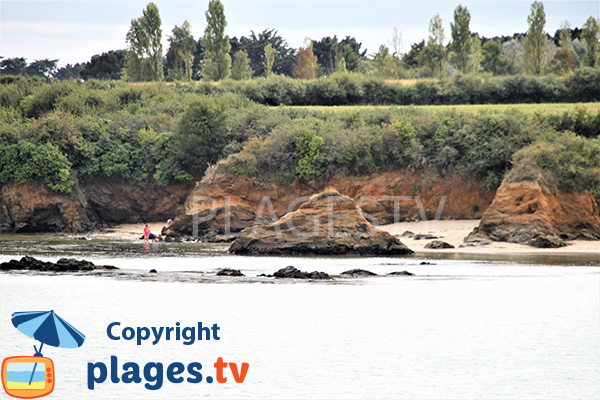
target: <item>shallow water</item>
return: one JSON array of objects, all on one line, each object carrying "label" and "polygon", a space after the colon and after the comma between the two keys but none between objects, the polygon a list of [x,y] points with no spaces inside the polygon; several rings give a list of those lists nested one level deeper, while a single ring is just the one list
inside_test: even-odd
[{"label": "shallow water", "polygon": [[[10,322],[11,312],[52,309],[86,334],[86,343],[78,350],[44,347],[44,354],[55,361],[57,385],[52,398],[409,398],[527,398],[598,398],[600,394],[600,264],[592,257],[519,257],[483,256],[479,260],[464,256],[448,255],[383,258],[350,257],[342,258],[239,257],[226,254],[226,246],[189,243],[151,246],[147,255],[140,243],[113,241],[79,241],[49,237],[0,239],[0,262],[26,254],[51,262],[62,256],[85,258],[97,264],[111,264],[122,269],[115,273],[57,275],[53,274],[0,273],[0,357],[32,354],[34,341],[19,333]],[[230,372],[227,384],[164,383],[160,390],[150,391],[141,384],[101,383],[92,391],[87,389],[87,363],[102,361],[108,365],[111,354],[118,357],[119,365],[132,360],[143,366],[148,362],[202,362],[205,374],[214,376],[213,362],[218,358],[251,364],[244,384],[234,383]],[[174,340],[137,346],[133,341],[110,341],[105,331],[112,321],[120,321],[125,326],[187,326],[219,324],[221,341],[198,341],[188,346]],[[335,274],[358,267],[382,274],[406,269],[416,275],[407,277],[340,278],[324,282],[289,281],[255,277],[262,273],[269,274],[288,265]],[[247,277],[214,277],[220,268],[239,268]],[[147,274],[150,268],[158,269],[158,274]],[[423,260],[435,265],[419,265]]]}]

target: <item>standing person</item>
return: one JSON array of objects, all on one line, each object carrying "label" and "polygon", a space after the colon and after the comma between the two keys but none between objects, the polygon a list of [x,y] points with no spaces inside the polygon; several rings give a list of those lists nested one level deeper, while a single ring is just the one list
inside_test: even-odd
[{"label": "standing person", "polygon": [[146,243],[148,243],[149,239],[150,231],[149,225],[147,223],[143,231],[144,241]]}]

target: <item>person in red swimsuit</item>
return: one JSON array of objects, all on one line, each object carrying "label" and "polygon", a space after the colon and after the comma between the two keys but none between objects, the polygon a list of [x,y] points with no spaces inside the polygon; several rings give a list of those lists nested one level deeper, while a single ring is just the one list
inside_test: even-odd
[{"label": "person in red swimsuit", "polygon": [[150,231],[149,225],[147,223],[144,228],[143,233],[145,243],[148,243],[149,239]]}]

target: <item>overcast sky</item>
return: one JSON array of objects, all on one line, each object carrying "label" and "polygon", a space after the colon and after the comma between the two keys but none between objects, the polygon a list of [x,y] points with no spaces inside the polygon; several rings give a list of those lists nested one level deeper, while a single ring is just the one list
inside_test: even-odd
[{"label": "overcast sky", "polygon": [[[294,49],[302,45],[306,37],[318,40],[325,36],[354,36],[370,54],[376,52],[380,44],[390,44],[393,28],[397,27],[403,34],[403,52],[407,51],[411,44],[427,38],[429,19],[438,12],[444,22],[447,41],[450,36],[450,23],[458,1],[436,0],[402,1],[376,0],[223,0],[228,25],[226,31],[229,36],[247,36],[252,29],[257,33],[267,28],[276,28]],[[128,0],[0,0],[0,57],[24,57],[31,61],[44,58],[59,59],[59,65],[89,61],[92,55],[126,47],[125,38],[131,20],[140,16],[148,1]],[[471,30],[483,36],[510,35],[527,30],[527,18],[531,1],[511,0],[470,0],[461,2],[471,12]],[[202,36],[206,22],[204,14],[209,0],[154,0],[160,10],[164,40],[164,52],[168,47],[167,37],[175,25],[181,25],[186,18],[190,23],[195,38]],[[596,17],[600,14],[599,0],[543,1],[547,18],[546,31],[553,35],[563,20],[568,20],[572,27],[581,27],[590,14]]]}]

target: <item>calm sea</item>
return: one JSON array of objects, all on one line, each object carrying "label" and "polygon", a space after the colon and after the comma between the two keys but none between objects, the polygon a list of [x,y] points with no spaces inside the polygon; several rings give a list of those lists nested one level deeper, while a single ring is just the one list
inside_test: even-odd
[{"label": "calm sea", "polygon": [[[14,329],[9,318],[14,311],[53,310],[85,334],[87,340],[80,349],[62,349],[45,346],[43,354],[55,362],[56,388],[51,398],[62,399],[304,398],[484,399],[598,399],[600,395],[600,266],[597,257],[541,258],[434,259],[423,254],[408,258],[323,258],[238,257],[226,255],[223,246],[177,245],[152,247],[147,255],[139,244],[113,242],[23,241],[13,239],[1,241],[0,262],[26,254],[53,261],[64,254],[122,268],[120,272],[97,276],[86,274],[54,275],[14,273],[0,273],[0,358],[33,354],[34,341]],[[125,362],[136,362],[142,369],[146,363],[202,363],[205,375],[214,375],[213,361],[222,356],[225,362],[250,363],[245,383],[235,383],[228,372],[228,383],[164,383],[160,390],[149,391],[142,384],[102,382],[92,391],[87,388],[87,363],[110,363],[110,355],[117,357],[119,377]],[[218,324],[220,340],[198,341],[188,346],[174,339],[157,343],[109,340],[106,331],[111,322],[121,322],[121,327],[168,327]],[[288,265],[310,271],[317,270],[335,274],[357,267],[380,274],[407,269],[415,276],[337,279],[333,282],[285,281],[254,277],[261,273],[268,274]],[[213,277],[219,268],[238,268],[250,278]],[[153,267],[159,274],[146,274]]]}]

